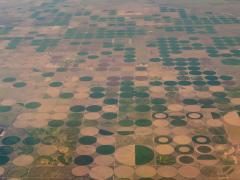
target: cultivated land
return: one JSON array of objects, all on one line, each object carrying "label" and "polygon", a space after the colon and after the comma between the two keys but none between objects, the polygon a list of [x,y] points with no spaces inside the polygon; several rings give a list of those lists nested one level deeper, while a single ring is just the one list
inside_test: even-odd
[{"label": "cultivated land", "polygon": [[90,179],[103,180],[181,180],[185,179],[204,180],[239,180],[240,174],[240,27],[240,2],[235,0],[94,0],[0,0],[0,161],[0,180],[86,180]]}]

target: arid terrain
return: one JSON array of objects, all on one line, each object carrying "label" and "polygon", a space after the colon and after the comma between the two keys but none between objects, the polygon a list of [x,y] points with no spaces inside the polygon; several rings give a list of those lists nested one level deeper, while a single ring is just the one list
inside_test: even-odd
[{"label": "arid terrain", "polygon": [[177,180],[240,180],[240,175],[240,10],[240,0],[91,0],[0,0],[0,180]]}]

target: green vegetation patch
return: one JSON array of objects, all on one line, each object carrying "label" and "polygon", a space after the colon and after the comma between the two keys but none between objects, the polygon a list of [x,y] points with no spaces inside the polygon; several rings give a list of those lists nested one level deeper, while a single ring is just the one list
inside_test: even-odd
[{"label": "green vegetation patch", "polygon": [[240,59],[235,59],[231,58],[233,59],[226,59],[222,60],[222,63],[225,65],[230,65],[235,66],[236,65],[240,65]]},{"label": "green vegetation patch", "polygon": [[135,145],[135,161],[136,165],[142,165],[147,163],[153,160],[154,156],[154,154],[153,150],[145,146],[141,145]]}]

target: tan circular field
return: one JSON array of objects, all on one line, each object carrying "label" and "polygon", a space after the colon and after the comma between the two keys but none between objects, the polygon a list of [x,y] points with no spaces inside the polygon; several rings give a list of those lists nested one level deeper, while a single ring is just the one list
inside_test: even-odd
[{"label": "tan circular field", "polygon": [[115,175],[119,178],[130,178],[130,179],[132,178],[134,173],[134,169],[132,167],[126,166],[120,166],[116,167],[114,171]]},{"label": "tan circular field", "polygon": [[170,104],[169,106],[168,104],[168,109],[171,111],[175,112],[182,111],[183,110],[183,106],[180,104]]},{"label": "tan circular field", "polygon": [[72,169],[72,174],[75,176],[86,176],[89,172],[90,171],[88,167],[84,166],[78,166]]},{"label": "tan circular field", "polygon": [[16,128],[25,128],[29,126],[30,124],[30,120],[26,119],[18,119],[14,121],[13,126]]},{"label": "tan circular field", "polygon": [[154,122],[153,120],[153,125],[157,127],[165,127],[169,125],[169,122],[165,120],[155,120]]},{"label": "tan circular field", "polygon": [[230,125],[240,127],[240,123],[238,122],[240,122],[240,118],[237,112],[235,111],[231,111],[233,112],[227,112],[229,113],[225,114],[223,118],[224,122],[225,122]]},{"label": "tan circular field", "polygon": [[186,105],[185,107],[184,105],[184,110],[190,112],[200,112],[201,111],[201,107],[198,105]]},{"label": "tan circular field", "polygon": [[191,166],[184,166],[180,167],[178,171],[180,175],[186,178],[196,178],[200,173],[199,169],[195,167]]},{"label": "tan circular field", "polygon": [[13,164],[17,166],[27,166],[31,164],[32,164],[32,163],[34,159],[32,156],[28,155],[21,155],[17,157],[13,160]]},{"label": "tan circular field", "polygon": [[191,138],[185,135],[177,135],[179,136],[175,136],[173,139],[173,141],[177,144],[187,144],[191,143],[192,139],[191,141]]},{"label": "tan circular field", "polygon": [[127,146],[123,146],[125,147],[118,148],[114,155],[116,160],[121,163],[125,165],[134,166],[135,164],[135,145],[129,145]]},{"label": "tan circular field", "polygon": [[103,106],[103,111],[106,112],[117,112],[118,110],[118,106],[114,105],[106,105],[108,106]]},{"label": "tan circular field", "polygon": [[88,112],[90,113],[85,113],[84,116],[85,119],[90,120],[96,120],[100,118],[101,116],[99,113],[95,112]]},{"label": "tan circular field", "polygon": [[156,152],[157,152],[162,155],[169,155],[173,153],[174,152],[174,148],[170,145],[164,145],[166,144],[162,145],[157,145],[155,148]]},{"label": "tan circular field", "polygon": [[37,145],[37,151],[39,155],[49,155],[54,154],[57,150],[56,146],[52,145],[47,145],[39,144],[41,145]]},{"label": "tan circular field", "polygon": [[76,149],[76,153],[80,155],[91,155],[91,154],[95,153],[96,149],[96,147],[91,145],[79,145]]},{"label": "tan circular field", "polygon": [[97,165],[108,166],[112,165],[114,162],[114,158],[112,156],[106,155],[100,155],[96,157],[95,157],[94,161]]},{"label": "tan circular field", "polygon": [[172,133],[176,135],[186,135],[190,133],[190,130],[186,128],[182,127],[177,127],[172,129]]},{"label": "tan circular field", "polygon": [[137,127],[135,130],[135,134],[139,136],[143,136],[152,134],[152,129],[148,127]]},{"label": "tan circular field", "polygon": [[144,166],[140,166],[136,168],[135,172],[137,176],[146,178],[148,177],[152,177],[156,175],[156,169],[154,167],[146,165],[142,165]]},{"label": "tan circular field", "polygon": [[215,92],[220,92],[225,90],[226,89],[222,86],[210,86],[209,89],[210,91]]},{"label": "tan circular field", "polygon": [[113,171],[112,168],[105,166],[98,166],[94,167],[91,169],[89,174],[91,178],[99,180],[104,180],[109,178],[113,175]]},{"label": "tan circular field", "polygon": [[105,145],[110,144],[108,145],[113,144],[116,142],[116,141],[114,136],[102,136],[97,138],[97,142],[100,144]]},{"label": "tan circular field", "polygon": [[80,135],[81,134],[85,136],[96,136],[94,135],[98,134],[99,129],[92,127],[84,127],[86,128],[82,128],[80,131]]},{"label": "tan circular field", "polygon": [[0,167],[0,175],[3,175],[5,171],[6,170],[2,167]]},{"label": "tan circular field", "polygon": [[170,129],[165,127],[164,128],[160,127],[154,129],[154,134],[159,135],[167,135],[171,133]]},{"label": "tan circular field", "polygon": [[169,178],[174,177],[178,174],[178,172],[176,168],[171,166],[163,166],[159,168],[158,169],[158,175],[162,176],[163,177]]}]

